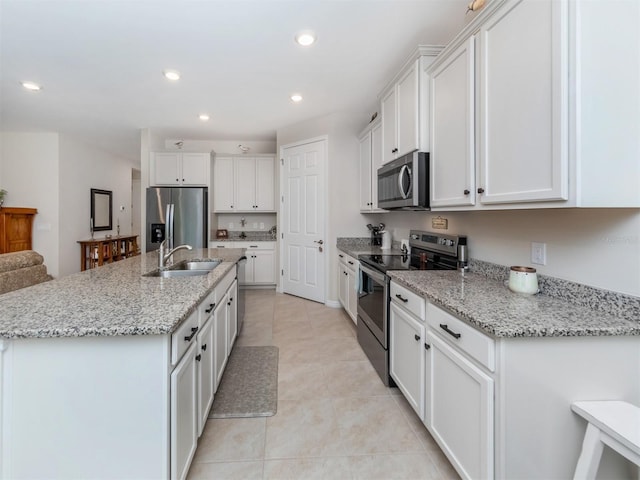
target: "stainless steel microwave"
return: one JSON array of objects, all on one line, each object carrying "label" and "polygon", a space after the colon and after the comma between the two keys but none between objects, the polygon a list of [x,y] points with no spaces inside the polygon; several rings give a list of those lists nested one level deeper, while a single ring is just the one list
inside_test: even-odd
[{"label": "stainless steel microwave", "polygon": [[378,169],[378,207],[383,209],[428,210],[430,205],[429,182],[429,153],[416,151],[398,158],[384,165]]}]

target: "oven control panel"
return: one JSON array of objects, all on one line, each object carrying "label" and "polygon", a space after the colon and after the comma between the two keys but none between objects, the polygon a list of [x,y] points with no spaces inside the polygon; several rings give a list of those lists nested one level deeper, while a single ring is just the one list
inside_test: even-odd
[{"label": "oven control panel", "polygon": [[410,230],[410,246],[413,247],[423,248],[441,252],[449,255],[456,256],[457,254],[458,245],[466,245],[466,236],[455,236],[416,230]]}]

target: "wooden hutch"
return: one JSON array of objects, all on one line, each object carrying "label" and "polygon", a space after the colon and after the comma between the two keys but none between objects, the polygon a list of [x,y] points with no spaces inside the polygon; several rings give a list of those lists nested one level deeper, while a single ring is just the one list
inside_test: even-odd
[{"label": "wooden hutch", "polygon": [[20,251],[25,250],[32,250],[32,229],[34,216],[37,214],[37,209],[31,208],[5,207],[0,207],[0,254]]}]

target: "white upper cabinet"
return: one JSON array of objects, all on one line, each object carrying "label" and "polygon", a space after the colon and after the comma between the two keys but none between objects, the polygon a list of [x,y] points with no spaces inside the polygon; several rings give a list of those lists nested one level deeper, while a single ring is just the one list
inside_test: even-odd
[{"label": "white upper cabinet", "polygon": [[578,207],[640,207],[640,145],[634,132],[640,131],[640,95],[637,85],[640,80],[640,43],[625,40],[624,32],[637,32],[640,28],[640,4],[633,0],[623,0],[613,9],[605,1],[573,2],[566,0],[500,0],[489,4],[451,43],[425,73],[430,77],[431,181],[432,209],[437,210],[499,209]]},{"label": "white upper cabinet", "polygon": [[215,158],[213,171],[214,201],[214,212],[275,212],[275,164],[273,156],[248,157],[244,156],[226,156]]},{"label": "white upper cabinet", "polygon": [[211,158],[209,153],[156,152],[151,154],[150,171],[150,185],[191,186],[209,186],[209,181],[210,164]]},{"label": "white upper cabinet", "polygon": [[434,69],[431,74],[430,88],[431,98],[430,137],[431,149],[430,154],[431,166],[430,183],[432,207],[460,205],[473,205],[475,201],[475,152],[474,129],[475,122],[474,37],[471,37]]},{"label": "white upper cabinet", "polygon": [[231,157],[220,157],[216,156],[214,160],[213,171],[213,207],[216,212],[235,212],[235,208],[234,167],[234,159]]},{"label": "white upper cabinet", "polygon": [[377,207],[377,171],[382,165],[382,130],[381,121],[372,126],[368,126],[366,130],[360,137],[359,143],[360,179],[360,212],[386,212]]},{"label": "white upper cabinet", "polygon": [[417,50],[389,84],[381,96],[382,138],[382,162],[387,163],[398,157],[416,150],[428,151],[429,144],[428,117],[427,113],[429,104],[426,79],[422,72],[429,65],[442,49],[441,47],[419,46]]},{"label": "white upper cabinet", "polygon": [[481,26],[479,36],[479,153],[480,157],[478,187],[479,201],[484,204],[560,200],[568,199],[567,87],[568,75],[566,58],[567,42],[566,2],[554,1],[525,0],[507,3]]}]

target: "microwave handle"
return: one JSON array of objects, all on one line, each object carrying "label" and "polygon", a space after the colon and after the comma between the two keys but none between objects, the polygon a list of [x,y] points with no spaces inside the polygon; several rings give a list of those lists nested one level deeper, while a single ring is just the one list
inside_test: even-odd
[{"label": "microwave handle", "polygon": [[[403,165],[400,170],[398,177],[398,185],[400,193],[403,199],[407,199],[411,193],[412,185],[411,170],[408,165]],[[405,174],[408,175],[409,182],[408,183],[409,186],[408,191],[405,192],[403,188],[403,179]]]}]

